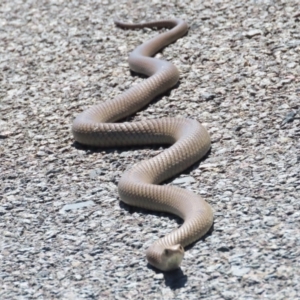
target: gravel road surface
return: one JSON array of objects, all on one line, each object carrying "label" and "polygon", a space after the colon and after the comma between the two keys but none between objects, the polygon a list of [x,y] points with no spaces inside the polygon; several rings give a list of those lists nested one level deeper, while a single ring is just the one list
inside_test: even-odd
[{"label": "gravel road surface", "polygon": [[[298,0],[218,1],[124,1],[2,0],[0,4],[0,245],[0,299],[254,299],[299,299],[300,291],[300,62],[300,9]],[[188,34],[159,53],[157,57],[170,61],[179,68],[181,76],[179,85],[127,120],[139,120],[181,116],[197,119],[207,127],[212,139],[211,151],[207,157],[182,174],[166,182],[188,189],[203,196],[213,207],[215,214],[214,226],[207,236],[188,248],[181,269],[170,273],[161,273],[147,266],[144,252],[151,243],[181,224],[180,219],[170,215],[134,209],[121,203],[117,191],[117,184],[122,173],[137,162],[163,152],[163,147],[141,147],[101,149],[85,147],[75,144],[71,132],[71,124],[77,114],[94,104],[111,99],[144,79],[131,73],[127,61],[128,53],[144,41],[157,34],[157,30],[123,30],[114,26],[113,19],[116,15],[122,20],[139,21],[176,17],[185,19],[190,27]]]}]

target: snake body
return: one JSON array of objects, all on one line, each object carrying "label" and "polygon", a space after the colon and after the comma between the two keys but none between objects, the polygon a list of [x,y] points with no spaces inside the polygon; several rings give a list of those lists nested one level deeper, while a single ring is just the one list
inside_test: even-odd
[{"label": "snake body", "polygon": [[132,87],[112,100],[96,105],[78,115],[73,123],[72,129],[75,140],[83,144],[103,147],[160,144],[172,145],[155,157],[138,163],[132,168],[124,173],[119,182],[118,189],[121,200],[127,204],[152,210],[167,212],[177,215],[184,220],[183,225],[169,234],[153,243],[146,251],[146,256],[149,263],[155,267],[163,271],[173,270],[179,267],[184,254],[184,247],[197,240],[209,230],[213,222],[213,213],[211,208],[200,196],[188,191],[172,186],[162,186],[156,185],[181,172],[202,158],[210,148],[210,138],[206,129],[195,120],[182,118],[165,118],[135,122],[113,123],[140,109],[157,96],[172,88],[179,81],[179,73],[176,67],[168,62],[151,57],[162,48],[175,41],[186,33],[188,29],[187,23],[179,19],[171,19],[138,24],[132,24],[115,21],[116,26],[131,29],[148,27],[169,28],[169,31],[162,33],[137,47],[129,56],[129,64],[132,71],[150,76],[141,83]]}]

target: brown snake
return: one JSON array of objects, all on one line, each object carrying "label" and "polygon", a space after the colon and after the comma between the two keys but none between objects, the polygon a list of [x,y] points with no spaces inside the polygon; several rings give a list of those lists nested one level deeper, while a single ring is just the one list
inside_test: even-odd
[{"label": "brown snake", "polygon": [[139,46],[129,55],[129,66],[133,71],[150,76],[141,83],[132,87],[112,100],[93,106],[77,116],[73,123],[72,129],[75,140],[80,143],[87,145],[104,147],[161,144],[173,145],[153,158],[140,162],[124,173],[119,182],[118,188],[121,199],[127,204],[153,210],[167,212],[177,215],[184,220],[183,225],[169,234],[153,243],[145,252],[149,263],[160,270],[166,271],[175,269],[179,267],[184,254],[184,247],[202,237],[210,228],[213,222],[213,213],[211,207],[200,196],[188,191],[170,185],[159,186],[158,184],[186,169],[204,156],[210,148],[210,138],[206,129],[195,120],[182,118],[165,118],[135,122],[113,123],[135,112],[149,103],[152,99],[173,87],[179,81],[179,73],[176,67],[169,62],[152,57],[156,52],[184,35],[188,29],[187,23],[179,19],[171,19],[138,24],[131,24],[115,21],[116,26],[130,29],[147,27],[170,28],[167,32],[162,33]]}]

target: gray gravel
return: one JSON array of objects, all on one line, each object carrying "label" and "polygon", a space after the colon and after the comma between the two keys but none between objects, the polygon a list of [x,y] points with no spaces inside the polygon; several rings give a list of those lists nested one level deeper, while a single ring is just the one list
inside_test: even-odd
[{"label": "gray gravel", "polygon": [[[227,1],[118,1],[2,0],[0,6],[0,45],[1,91],[0,142],[1,171],[0,218],[0,299],[294,299],[300,299],[300,177],[299,173],[300,151],[300,115],[299,86],[300,14],[298,1]],[[163,148],[93,149],[75,145],[70,130],[72,121],[78,113],[94,104],[117,95],[143,79],[130,73],[127,62],[128,52],[157,33],[149,29],[126,31],[114,27],[112,19],[117,14],[124,19],[135,21],[177,16],[187,20],[190,26],[188,35],[167,47],[157,56],[172,61],[181,71],[180,85],[129,119],[136,120],[174,116],[184,116],[197,119],[206,125],[212,137],[212,148],[208,157],[167,184],[175,184],[200,194],[211,204],[215,211],[214,228],[207,236],[188,249],[181,270],[164,274],[147,267],[143,251],[154,241],[180,224],[180,220],[172,216],[133,209],[120,203],[116,185],[124,170],[140,160],[157,155]]]}]

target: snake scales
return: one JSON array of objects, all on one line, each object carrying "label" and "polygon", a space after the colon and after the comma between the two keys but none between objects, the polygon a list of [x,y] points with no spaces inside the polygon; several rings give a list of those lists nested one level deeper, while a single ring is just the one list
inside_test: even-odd
[{"label": "snake scales", "polygon": [[156,185],[181,172],[203,157],[210,148],[210,137],[205,128],[195,120],[182,118],[164,118],[153,120],[135,122],[113,123],[116,121],[122,119],[143,107],[158,95],[163,93],[173,87],[179,81],[179,73],[176,67],[168,62],[151,57],[161,49],[184,35],[188,29],[187,23],[179,19],[171,19],[138,24],[131,24],[115,21],[116,26],[130,29],[147,27],[166,28],[170,30],[160,34],[139,46],[129,55],[129,66],[133,71],[149,76],[143,82],[131,88],[113,99],[94,106],[78,115],[73,124],[72,129],[75,140],[83,144],[102,147],[159,144],[166,144],[173,145],[154,158],[139,163],[124,173],[119,182],[118,189],[122,201],[131,205],[153,210],[168,212],[180,216],[184,221],[183,225],[169,234],[153,243],[146,251],[146,256],[149,263],[155,267],[163,271],[173,270],[179,267],[184,254],[184,247],[200,238],[208,231],[213,222],[213,213],[211,208],[200,196],[188,191],[172,186],[162,186]]}]

